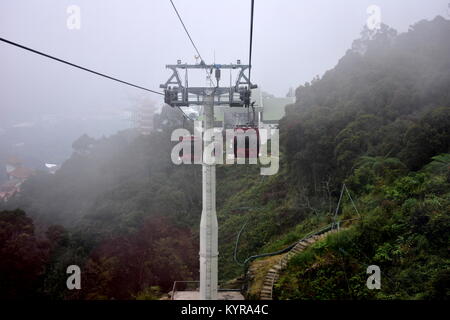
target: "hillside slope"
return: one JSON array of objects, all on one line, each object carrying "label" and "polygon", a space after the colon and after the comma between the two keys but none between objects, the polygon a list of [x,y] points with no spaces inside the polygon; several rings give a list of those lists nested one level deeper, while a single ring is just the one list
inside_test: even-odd
[{"label": "hillside slope", "polygon": [[[280,298],[414,298],[445,297],[448,265],[448,238],[442,230],[448,230],[448,165],[438,172],[422,169],[437,155],[450,153],[450,21],[438,17],[432,21],[420,21],[409,32],[399,35],[385,25],[377,35],[370,37],[366,30],[336,66],[322,77],[296,89],[296,103],[287,107],[286,116],[280,123],[281,138],[280,171],[276,176],[261,177],[255,165],[217,166],[217,204],[219,224],[220,280],[229,280],[241,275],[245,269],[237,264],[234,256],[236,235],[243,229],[235,258],[241,262],[248,256],[281,249],[313,230],[332,222],[341,186],[345,182],[366,220],[329,244],[325,242],[300,256],[281,279],[276,294]],[[42,284],[35,293],[47,297],[124,299],[156,297],[159,289],[169,291],[171,281],[198,279],[196,250],[201,209],[201,166],[175,166],[170,159],[170,133],[183,125],[182,116],[167,106],[155,119],[154,132],[148,136],[136,136],[133,132],[125,131],[104,139],[92,140],[85,137],[74,143],[74,154],[55,175],[39,174],[24,184],[22,193],[0,209],[21,208],[33,219],[40,235],[58,240],[43,261],[43,273],[36,275]],[[421,283],[415,287],[407,284],[405,294],[396,294],[391,286],[384,294],[355,294],[365,283],[363,269],[349,258],[355,255],[365,263],[381,263],[392,278],[411,278]],[[64,266],[70,261],[76,261],[90,272],[89,285],[76,296],[67,296],[58,284],[65,275]],[[344,263],[352,283],[342,282],[342,267],[336,263],[336,248],[349,254]],[[415,277],[408,265],[424,258],[419,276]],[[347,200],[338,217],[353,217]],[[333,293],[316,291],[316,285],[333,287]],[[421,247],[421,251],[403,249],[411,245]],[[356,251],[347,237],[361,245]],[[303,275],[310,277],[310,282],[298,282]],[[364,252],[370,259],[362,259],[356,252]],[[445,283],[442,289],[433,283]],[[142,242],[152,249],[148,252]]]}]

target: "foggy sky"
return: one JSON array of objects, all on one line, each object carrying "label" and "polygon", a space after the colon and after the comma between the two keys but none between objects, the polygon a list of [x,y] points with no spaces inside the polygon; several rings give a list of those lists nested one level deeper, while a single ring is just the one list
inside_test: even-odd
[{"label": "foggy sky", "polygon": [[[159,90],[159,84],[164,83],[171,74],[164,67],[180,59],[184,62],[194,63],[194,51],[168,0],[1,0],[0,5],[0,36],[44,52],[151,89]],[[382,21],[401,32],[406,31],[410,25],[422,19],[433,19],[437,14],[448,18],[448,0],[382,0],[376,1],[354,0],[255,0],[255,16],[252,78],[263,90],[279,96],[285,96],[290,87],[296,87],[334,67],[359,34],[368,17],[366,10],[369,5],[376,4],[382,9]],[[26,119],[33,116],[57,112],[70,114],[90,111],[101,113],[104,109],[125,110],[135,98],[148,97],[162,103],[162,97],[139,91],[46,59],[0,42],[0,116],[2,120],[12,117]],[[250,0],[174,0],[205,61],[211,64],[215,58],[216,63],[229,63],[241,59],[243,63],[248,63],[249,20]],[[66,27],[67,7],[74,4],[81,8],[81,30],[70,30]]]}]

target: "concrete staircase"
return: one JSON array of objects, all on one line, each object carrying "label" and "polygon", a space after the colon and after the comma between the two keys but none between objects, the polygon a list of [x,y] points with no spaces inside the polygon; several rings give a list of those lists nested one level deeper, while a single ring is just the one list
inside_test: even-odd
[{"label": "concrete staircase", "polygon": [[319,235],[315,235],[305,239],[299,241],[291,250],[286,253],[282,254],[278,262],[273,265],[268,271],[265,277],[262,288],[260,294],[260,300],[272,300],[273,290],[274,285],[277,281],[279,277],[280,272],[286,267],[290,259],[295,255],[303,251],[309,246],[314,243],[324,238],[329,234],[337,231],[334,229],[326,232]]}]

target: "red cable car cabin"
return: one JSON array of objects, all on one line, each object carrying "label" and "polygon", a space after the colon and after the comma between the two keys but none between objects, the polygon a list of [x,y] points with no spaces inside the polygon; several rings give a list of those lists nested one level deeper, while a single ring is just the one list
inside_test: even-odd
[{"label": "red cable car cabin", "polygon": [[[202,160],[202,155],[201,151],[200,154],[195,154],[194,149],[194,141],[198,141],[200,139],[199,138],[193,135],[189,136],[179,137],[179,141],[183,143],[183,147],[188,148],[190,148],[191,152],[190,157],[189,154],[184,154],[183,150],[181,150],[180,155],[180,159],[184,162],[189,162],[193,164],[196,162],[201,162]],[[200,143],[202,143],[201,140]]]},{"label": "red cable car cabin", "polygon": [[[235,158],[242,158],[245,154],[245,159],[259,158],[260,138],[259,130],[257,127],[246,125],[242,125],[240,126],[236,126],[234,129],[235,134],[234,139],[234,154]],[[250,145],[250,139],[252,134],[256,135],[256,148],[251,146]],[[243,135],[245,138],[244,146],[238,146],[238,138]]]}]

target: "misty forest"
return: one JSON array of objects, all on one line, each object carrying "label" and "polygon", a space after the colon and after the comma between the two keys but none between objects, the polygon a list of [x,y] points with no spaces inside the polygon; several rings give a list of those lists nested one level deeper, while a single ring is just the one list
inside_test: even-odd
[{"label": "misty forest", "polygon": [[[271,287],[270,296],[273,300],[293,300],[412,299],[441,300],[450,297],[450,19],[438,17],[417,21],[402,33],[384,23],[375,33],[366,27],[329,70],[292,90],[292,102],[283,104],[284,116],[279,119],[279,172],[274,175],[260,175],[260,165],[217,165],[218,270],[219,286],[240,290],[246,300],[265,298],[267,274],[282,262]],[[176,128],[193,129],[194,124],[175,108],[166,104],[159,108],[155,102],[140,101],[141,107],[151,110],[151,128],[144,133],[134,127],[123,128],[95,137],[84,132],[60,141],[68,151],[54,156],[59,165],[35,166],[8,150],[0,131],[0,192],[0,299],[113,300],[141,300],[170,299],[175,281],[199,281],[199,232],[202,207],[202,165],[175,165],[170,157],[175,143],[170,136]],[[368,265],[376,265],[381,269],[382,285],[380,290],[367,290]],[[78,265],[82,271],[81,290],[67,290],[69,265]],[[285,250],[302,239],[316,239],[301,250]],[[338,222],[338,229],[309,238],[309,234]],[[32,160],[38,164],[47,146],[40,146]],[[12,174],[21,181],[20,187],[10,193]],[[276,252],[270,255],[245,260],[251,256]],[[261,95],[271,96],[261,88]]]}]

